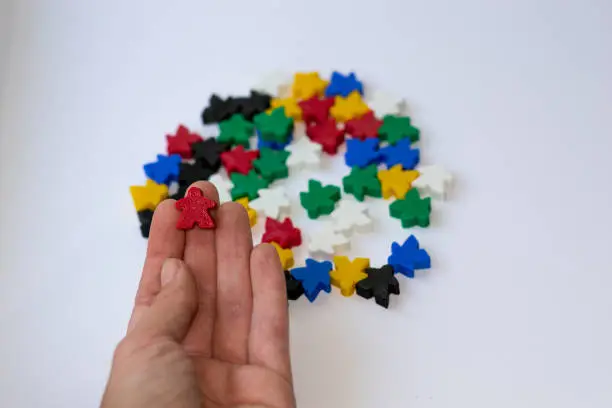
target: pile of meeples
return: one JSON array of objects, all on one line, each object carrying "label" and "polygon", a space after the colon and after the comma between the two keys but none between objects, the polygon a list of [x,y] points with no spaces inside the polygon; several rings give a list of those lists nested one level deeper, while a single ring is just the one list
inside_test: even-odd
[{"label": "pile of meeples", "polygon": [[[371,266],[368,258],[349,259],[340,255],[349,246],[351,236],[356,233],[367,233],[373,223],[365,199],[391,199],[388,215],[399,220],[403,228],[429,227],[432,198],[443,199],[452,179],[451,174],[438,165],[419,166],[420,150],[414,147],[421,135],[408,116],[402,114],[403,102],[378,91],[366,96],[362,82],[352,73],[345,75],[335,71],[328,82],[316,72],[298,73],[288,78],[282,75],[270,75],[247,96],[222,98],[214,94],[202,114],[203,124],[218,124],[218,136],[204,139],[181,124],[174,135],[167,135],[167,155],[158,155],[156,161],[145,165],[146,185],[130,187],[144,238],[148,236],[154,210],[161,201],[169,197],[176,200],[176,210],[181,212],[177,229],[215,228],[214,210],[219,204],[190,184],[200,180],[209,180],[218,188],[220,203],[232,200],[240,202],[246,208],[252,227],[261,216],[266,218],[262,241],[272,243],[276,248],[286,276],[288,298],[296,301],[303,293],[312,303],[321,291],[330,292],[332,285],[338,287],[344,296],[358,295],[367,298],[373,297],[380,306],[388,307],[390,294],[399,294],[398,273],[413,279],[416,270],[430,268],[430,257],[412,234],[402,244],[392,243],[387,264],[377,268]],[[344,160],[350,171],[341,181],[342,188],[310,179],[307,190],[298,195],[301,205],[311,219],[323,218],[316,239],[308,240],[309,257],[303,267],[294,267],[292,248],[302,245],[302,234],[288,216],[291,201],[281,183],[289,181],[289,171],[306,171],[318,166],[322,154],[335,156],[346,141]]]}]

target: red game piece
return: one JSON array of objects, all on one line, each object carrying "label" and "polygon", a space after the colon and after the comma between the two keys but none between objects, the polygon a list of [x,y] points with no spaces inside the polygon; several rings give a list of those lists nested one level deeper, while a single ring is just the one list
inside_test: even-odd
[{"label": "red game piece", "polygon": [[177,154],[186,159],[192,158],[193,153],[192,152],[191,145],[194,143],[203,141],[203,138],[198,134],[194,132],[190,132],[188,128],[183,125],[179,125],[175,135],[166,135],[167,143],[167,149],[168,155]]},{"label": "red game piece", "polygon": [[228,174],[236,172],[246,175],[253,167],[253,161],[259,157],[259,151],[253,150],[248,151],[244,149],[244,147],[240,145],[229,151],[221,153],[221,160]]},{"label": "red game piece", "polygon": [[217,207],[217,202],[206,197],[205,197],[201,189],[192,187],[187,192],[185,197],[176,201],[175,205],[176,209],[181,211],[181,215],[176,225],[177,229],[186,230],[194,228],[196,224],[203,229],[208,229],[215,228],[215,223],[209,212],[209,210]]},{"label": "red game piece", "polygon": [[318,124],[308,125],[306,131],[307,135],[315,142],[320,144],[325,152],[331,155],[337,153],[338,148],[344,141],[344,135],[345,133],[343,129],[338,129],[335,119],[328,119]]},{"label": "red game piece", "polygon": [[378,131],[384,121],[377,119],[372,111],[370,111],[359,118],[353,119],[346,122],[345,125],[346,132],[353,137],[361,140],[378,137]]},{"label": "red game piece", "polygon": [[329,112],[331,108],[334,104],[334,98],[329,98],[319,99],[318,97],[315,97],[299,102],[299,105],[302,111],[302,117],[305,123],[309,123],[311,122],[320,123],[326,120],[329,116]]},{"label": "red game piece", "polygon": [[301,245],[302,241],[300,229],[294,227],[290,218],[285,218],[282,222],[268,217],[266,220],[265,228],[265,232],[262,237],[262,241],[267,243],[274,242],[276,243],[285,249]]}]

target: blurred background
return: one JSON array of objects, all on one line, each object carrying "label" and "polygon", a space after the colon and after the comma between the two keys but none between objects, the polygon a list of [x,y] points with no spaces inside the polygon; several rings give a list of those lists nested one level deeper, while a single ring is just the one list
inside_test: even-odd
[{"label": "blurred background", "polygon": [[[432,256],[433,268],[415,280],[401,279],[402,292],[387,311],[359,297],[343,298],[337,291],[310,304],[303,298],[291,304],[292,352],[297,398],[300,407],[543,407],[609,407],[612,403],[612,353],[610,253],[612,148],[612,3],[604,0],[463,0],[385,0],[238,1],[0,0],[0,407],[96,407],[104,387],[114,347],[125,331],[146,248],[127,187],[145,182],[141,166],[165,150],[165,136],[182,123],[207,135],[198,118],[211,93],[244,94],[268,71],[355,71],[368,88],[390,91],[406,98],[413,121],[422,129],[422,160],[447,166],[458,180],[448,202],[436,203],[430,229],[406,231],[388,217],[386,203],[371,206],[378,219],[374,233],[355,238],[350,256],[369,256],[378,265],[385,262],[391,243],[414,233]],[[331,160],[317,177],[337,182],[347,170]],[[304,173],[291,181],[294,194],[305,186],[308,176]]]}]

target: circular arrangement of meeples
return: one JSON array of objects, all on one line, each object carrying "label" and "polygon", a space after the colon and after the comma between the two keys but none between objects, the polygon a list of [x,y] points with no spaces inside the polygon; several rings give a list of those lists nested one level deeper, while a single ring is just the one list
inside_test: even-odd
[{"label": "circular arrangement of meeples", "polygon": [[[415,236],[408,233],[405,242],[391,242],[387,264],[373,267],[367,257],[351,259],[340,254],[348,248],[353,234],[368,234],[373,221],[364,201],[376,199],[390,200],[388,216],[397,219],[405,229],[429,226],[432,199],[444,199],[453,176],[439,165],[421,165],[418,144],[422,133],[404,112],[403,100],[382,92],[364,93],[364,86],[355,73],[343,74],[335,71],[328,80],[316,72],[300,72],[292,76],[269,74],[245,96],[223,98],[213,94],[201,115],[204,125],[218,125],[218,136],[205,139],[181,124],[173,135],[167,135],[167,154],[159,154],[156,161],[144,165],[146,184],[130,188],[143,236],[148,237],[154,209],[167,197],[176,200],[176,209],[181,213],[177,225],[178,229],[215,228],[214,209],[219,205],[190,184],[207,179],[217,187],[220,203],[232,200],[241,203],[248,213],[251,226],[266,219],[262,242],[274,244],[285,272],[288,299],[295,300],[304,294],[312,303],[322,291],[330,293],[332,284],[345,296],[359,295],[387,308],[391,294],[400,295],[397,273],[413,279],[415,270],[430,268],[430,258]],[[290,170],[306,172],[319,166],[322,155],[339,156],[349,168],[337,185],[326,185],[315,179],[308,180],[308,189],[291,198],[277,180],[290,179]],[[291,200],[298,200],[308,217],[322,223],[315,239],[302,239],[302,231],[291,221],[290,206]],[[310,255],[301,266],[295,267],[292,249],[305,243]],[[345,142],[347,147],[343,158],[337,152]]]}]

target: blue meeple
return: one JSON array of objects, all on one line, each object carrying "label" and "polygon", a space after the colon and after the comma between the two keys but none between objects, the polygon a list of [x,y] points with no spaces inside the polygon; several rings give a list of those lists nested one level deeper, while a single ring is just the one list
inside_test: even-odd
[{"label": "blue meeple", "polygon": [[339,96],[346,97],[354,91],[360,92],[359,94],[363,95],[363,86],[362,82],[357,79],[356,75],[352,71],[349,75],[345,75],[335,70],[332,74],[330,82],[325,91],[325,97]]},{"label": "blue meeple", "polygon": [[306,259],[305,267],[291,269],[291,275],[296,279],[301,282],[306,296],[310,302],[313,302],[317,297],[321,291],[329,293],[331,291],[330,272],[333,267],[331,262],[327,261],[321,261],[321,262],[311,259]]},{"label": "blue meeple", "polygon": [[177,154],[170,155],[168,156],[159,154],[161,155],[157,155],[157,161],[143,165],[146,176],[158,184],[164,184],[168,185],[172,182],[178,180],[180,170],[181,156]]},{"label": "blue meeple", "polygon": [[379,145],[378,139],[371,138],[363,140],[355,139],[350,139],[346,141],[347,149],[345,156],[345,162],[348,167],[358,167],[362,168],[372,164],[376,164],[379,162],[380,154],[378,149]]},{"label": "blue meeple", "polygon": [[396,242],[393,243],[391,249],[391,254],[388,258],[388,262],[394,269],[396,273],[400,273],[410,278],[414,278],[414,274],[415,270],[423,269],[427,269],[431,267],[431,262],[430,257],[426,250],[420,248],[420,244],[414,235],[410,235],[401,245]]},{"label": "blue meeple", "polygon": [[412,148],[412,142],[408,139],[402,139],[394,145],[389,145],[379,150],[381,161],[389,168],[401,163],[403,170],[413,170],[419,164],[420,158],[420,150],[417,148]]}]

